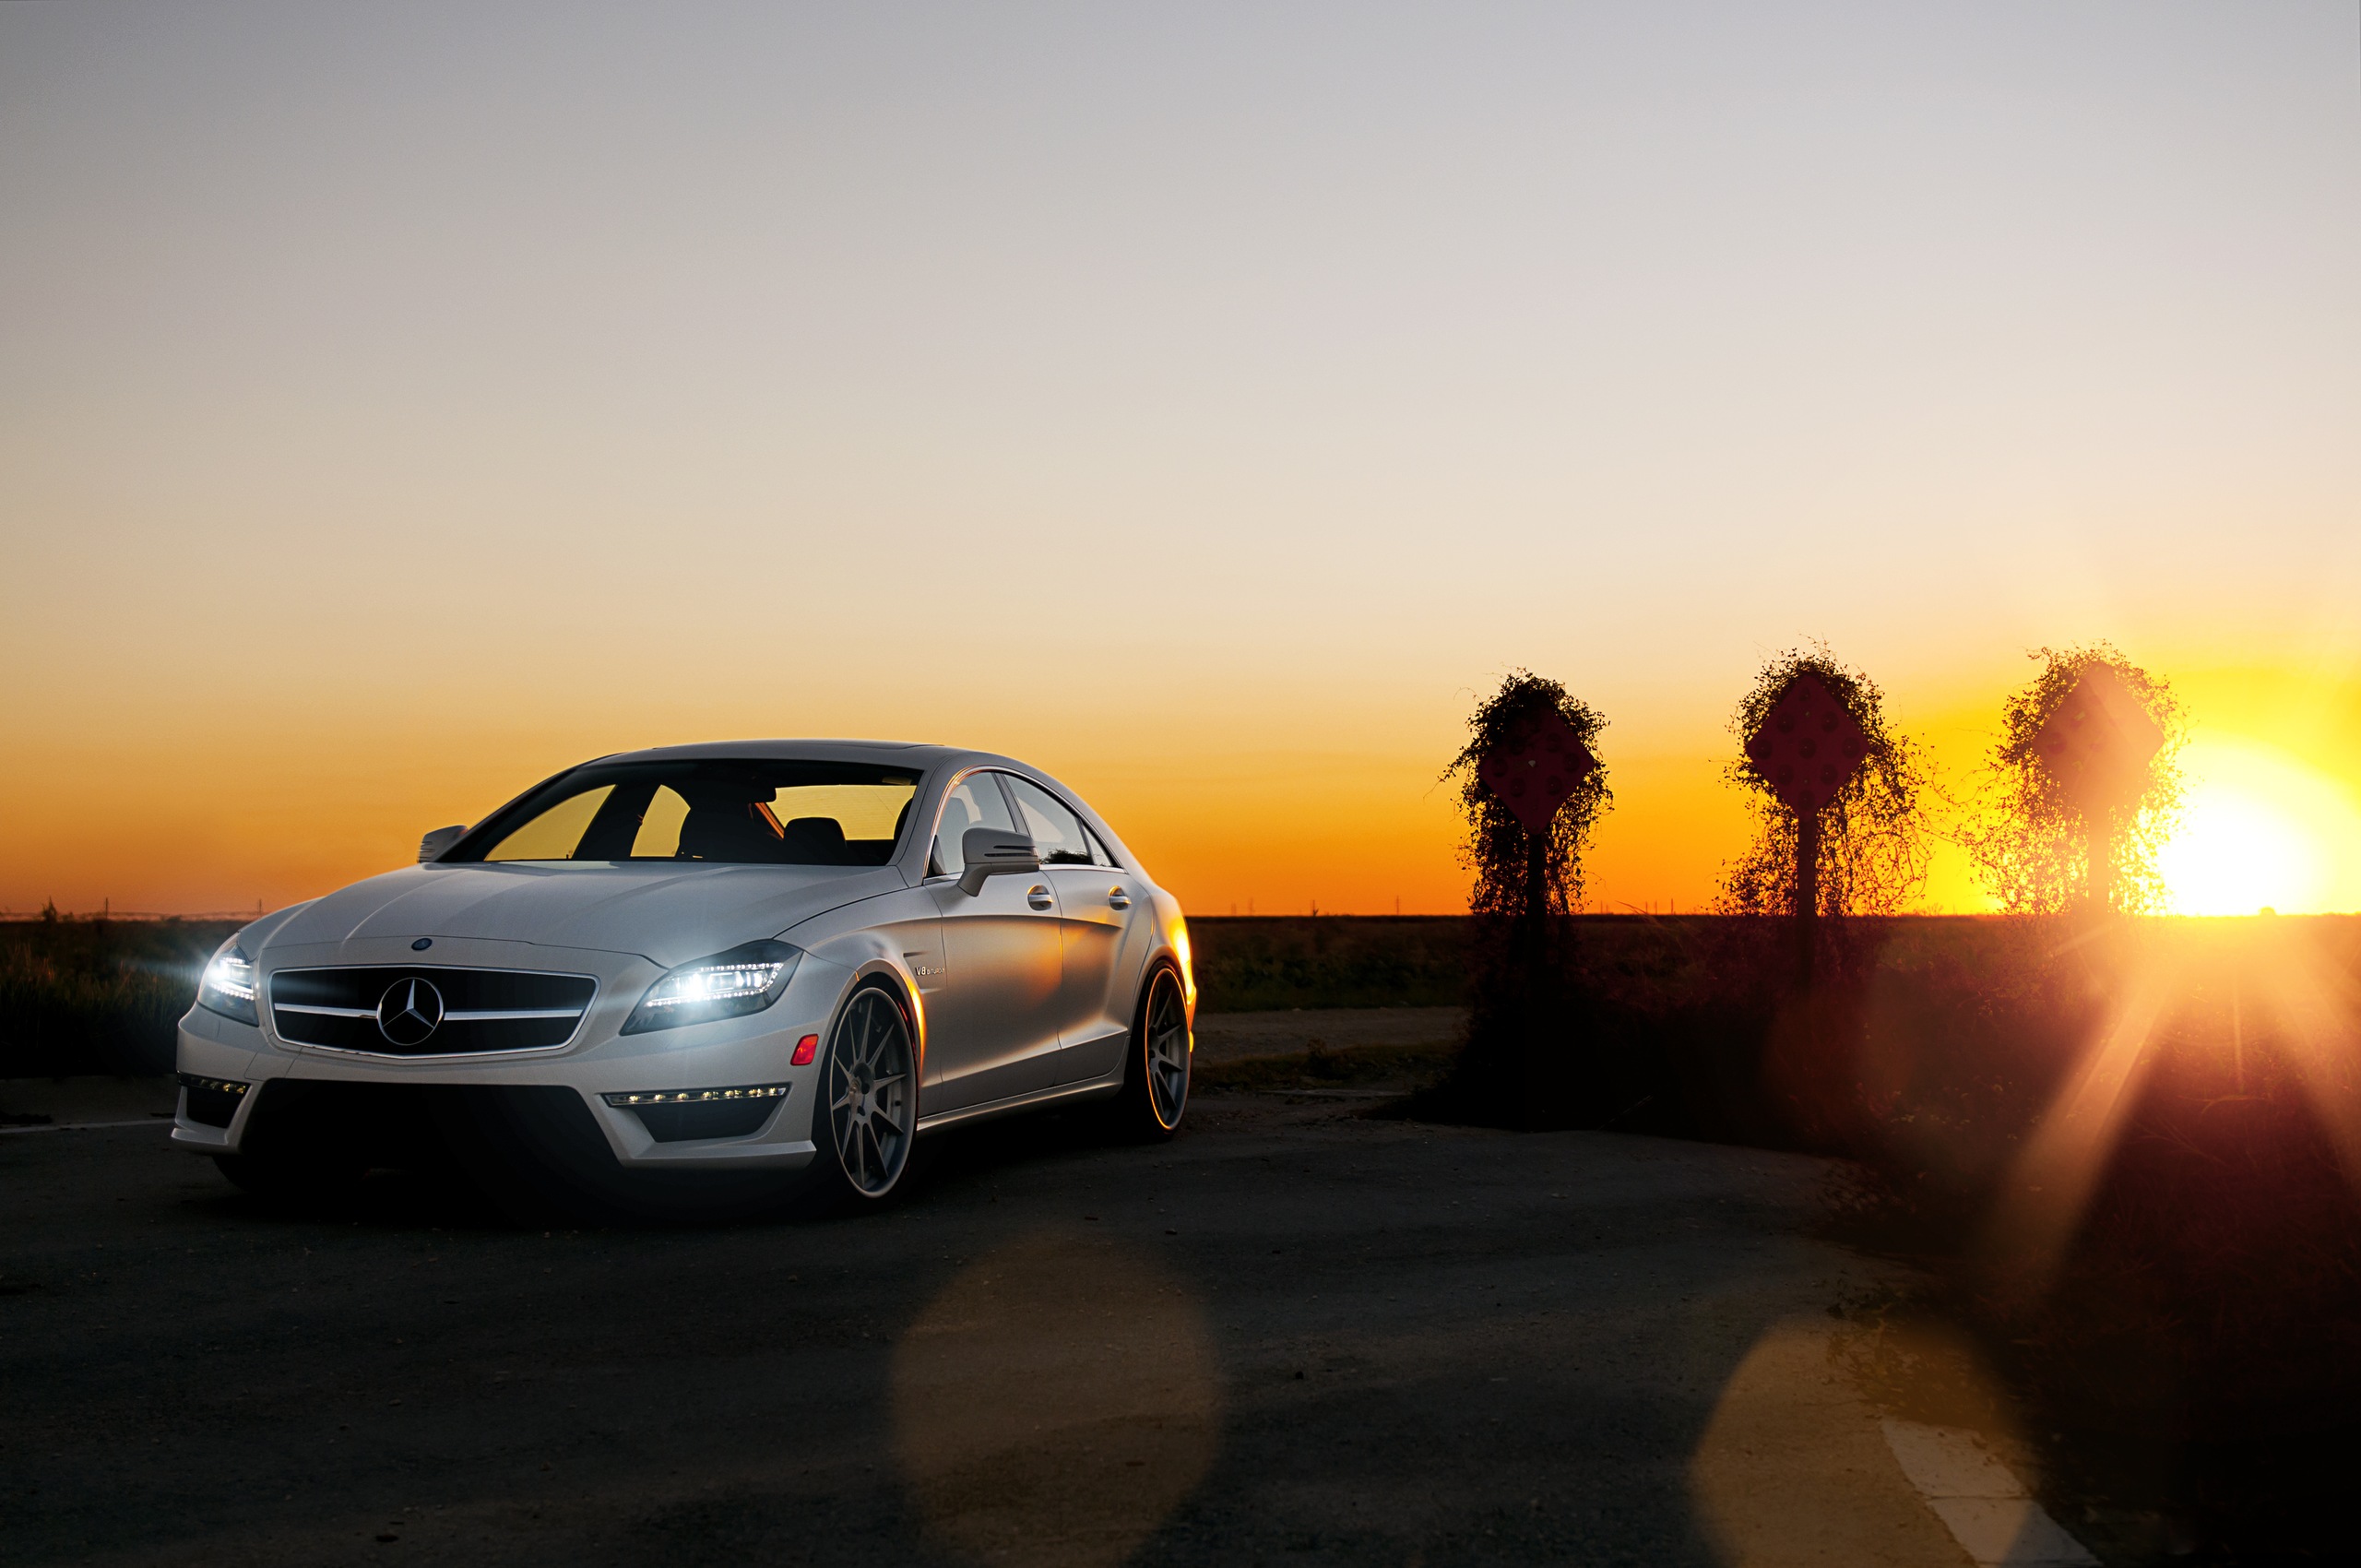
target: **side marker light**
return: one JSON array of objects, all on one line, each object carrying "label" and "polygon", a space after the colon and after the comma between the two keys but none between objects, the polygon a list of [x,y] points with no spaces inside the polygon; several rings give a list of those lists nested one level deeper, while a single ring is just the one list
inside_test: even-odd
[{"label": "side marker light", "polygon": [[814,1059],[818,1046],[818,1037],[814,1035],[806,1035],[798,1041],[790,1059],[790,1065],[806,1066],[811,1064]]}]

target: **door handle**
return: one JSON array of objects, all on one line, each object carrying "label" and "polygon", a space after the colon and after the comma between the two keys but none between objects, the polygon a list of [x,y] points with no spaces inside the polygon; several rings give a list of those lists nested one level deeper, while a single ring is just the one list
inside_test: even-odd
[{"label": "door handle", "polygon": [[1053,899],[1047,886],[1037,885],[1028,889],[1027,897],[1029,906],[1036,910],[1048,910],[1053,907]]},{"label": "door handle", "polygon": [[1110,907],[1117,909],[1128,909],[1131,901],[1126,889],[1119,885],[1110,888],[1108,897],[1108,901]]}]

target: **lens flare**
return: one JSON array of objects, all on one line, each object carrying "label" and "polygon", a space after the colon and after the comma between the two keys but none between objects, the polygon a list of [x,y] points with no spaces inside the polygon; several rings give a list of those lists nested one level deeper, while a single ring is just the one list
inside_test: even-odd
[{"label": "lens flare", "polygon": [[2189,779],[2182,823],[2158,860],[2173,910],[2183,915],[2252,915],[2266,908],[2281,913],[2320,912],[2361,904],[2361,812],[2344,790],[2283,753],[2248,742],[2200,740],[2190,745],[2184,763]]}]

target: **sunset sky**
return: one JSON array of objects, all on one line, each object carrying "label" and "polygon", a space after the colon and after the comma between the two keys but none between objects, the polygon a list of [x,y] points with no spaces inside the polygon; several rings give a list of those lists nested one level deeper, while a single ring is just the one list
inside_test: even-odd
[{"label": "sunset sky", "polygon": [[[0,22],[0,907],[202,911],[283,904],[409,859],[422,829],[476,817],[560,766],[616,749],[744,735],[845,734],[967,743],[1025,756],[1082,790],[1194,913],[1458,909],[1455,791],[1438,782],[1477,697],[1519,665],[1559,678],[1602,710],[1616,802],[1590,859],[1593,908],[1699,906],[1742,838],[1726,718],[1765,659],[1809,638],[1869,673],[1962,793],[2035,647],[2106,638],[2176,683],[2194,717],[2189,825],[2166,869],[2189,910],[2361,909],[2361,17],[2352,0],[2047,5],[600,6],[14,5]],[[1928,906],[1983,907],[1960,859],[1944,856]]]}]

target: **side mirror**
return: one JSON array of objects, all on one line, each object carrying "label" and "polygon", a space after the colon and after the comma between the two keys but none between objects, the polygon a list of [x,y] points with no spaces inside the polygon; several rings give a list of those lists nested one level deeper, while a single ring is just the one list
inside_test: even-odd
[{"label": "side mirror", "polygon": [[1037,847],[1029,837],[987,827],[967,828],[961,840],[965,868],[957,885],[969,897],[979,895],[986,880],[993,875],[1037,873],[1040,868]]},{"label": "side mirror", "polygon": [[420,843],[418,861],[422,864],[435,861],[469,831],[465,825],[455,825],[435,829],[424,835]]}]

